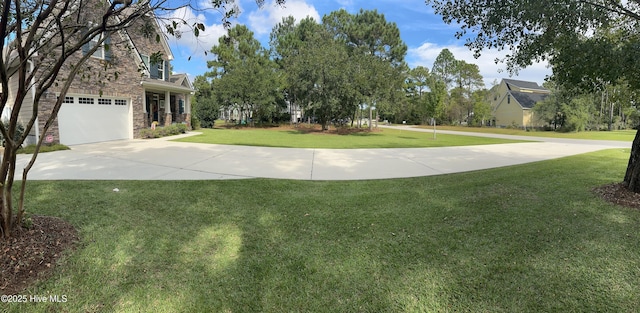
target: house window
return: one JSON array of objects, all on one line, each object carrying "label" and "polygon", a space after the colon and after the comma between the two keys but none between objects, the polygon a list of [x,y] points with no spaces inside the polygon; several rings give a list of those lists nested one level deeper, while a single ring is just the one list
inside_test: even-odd
[{"label": "house window", "polygon": [[116,99],[115,101],[115,105],[124,106],[128,105],[127,104],[127,100],[120,99]]},{"label": "house window", "polygon": [[105,35],[103,32],[91,38],[91,40],[82,46],[82,51],[85,55],[89,53],[93,48],[97,47],[91,56],[100,59],[104,60],[111,61],[111,50],[109,49],[110,45],[110,37]]},{"label": "house window", "polygon": [[144,72],[147,77],[150,77],[150,57],[147,55],[141,55],[141,58],[144,64]]},{"label": "house window", "polygon": [[507,103],[510,104],[511,102],[511,95],[508,95],[507,99]]},{"label": "house window", "polygon": [[94,98],[90,98],[80,97],[78,99],[78,103],[81,104],[94,104]]},{"label": "house window", "polygon": [[[101,59],[105,59],[106,57],[106,51],[104,43],[93,53],[93,55],[91,56]],[[88,49],[90,50],[94,48],[95,46],[99,45],[100,41],[103,38],[103,34],[101,34],[94,37],[93,37],[89,43],[89,45]]]},{"label": "house window", "polygon": [[164,80],[165,79],[164,74],[164,60],[157,64],[158,72],[158,79]]},{"label": "house window", "polygon": [[65,97],[62,103],[74,103],[74,97]]},{"label": "house window", "polygon": [[110,105],[112,104],[112,100],[110,99],[98,98],[98,104],[101,105]]},{"label": "house window", "polygon": [[145,75],[153,79],[157,79],[164,80],[165,78],[165,61],[160,59],[159,63],[152,63],[150,56],[140,54],[143,61],[145,69]]}]

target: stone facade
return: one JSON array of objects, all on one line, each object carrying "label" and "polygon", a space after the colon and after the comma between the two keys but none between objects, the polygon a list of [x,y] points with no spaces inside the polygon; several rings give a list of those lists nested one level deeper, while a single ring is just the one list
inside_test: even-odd
[{"label": "stone facade", "polygon": [[[144,117],[142,99],[143,89],[140,83],[140,74],[137,69],[138,65],[131,50],[126,47],[126,42],[120,41],[114,42],[111,47],[111,63],[100,59],[91,57],[85,64],[74,80],[67,94],[90,95],[108,97],[121,97],[129,100],[133,114],[133,125],[134,137],[138,137],[139,132],[144,126]],[[53,86],[48,89],[46,98],[42,99],[39,104],[39,125],[42,130],[45,123],[49,118],[59,94],[61,88]],[[71,70],[70,65],[77,63],[83,51],[78,51],[75,56],[70,57],[58,74],[59,79],[67,78]],[[57,117],[49,130],[44,136],[51,135],[57,143],[59,138]],[[114,77],[117,71],[118,77]]]},{"label": "stone facade", "polygon": [[[139,20],[133,23],[126,32],[117,32],[111,35],[109,49],[109,60],[92,57],[85,63],[73,81],[67,95],[93,95],[97,97],[109,97],[127,99],[131,105],[133,137],[138,139],[141,130],[150,126],[149,120],[152,114],[147,111],[148,105],[146,101],[149,93],[162,94],[168,93],[172,87],[168,86],[166,90],[160,87],[156,88],[144,87],[143,80],[148,79],[148,71],[144,70],[144,62],[140,55],[150,56],[155,53],[160,52],[165,63],[163,81],[170,85],[169,63],[172,56],[168,46],[161,35],[161,42],[155,41],[155,34],[161,31],[154,20]],[[63,80],[67,78],[73,67],[83,55],[83,51],[78,51],[74,56],[70,57],[60,71],[58,77],[58,84],[52,86],[40,101],[38,111],[39,130],[43,130],[45,123],[49,118],[60,92]],[[52,136],[55,142],[59,142],[59,127],[57,117],[46,134],[40,133],[40,136]],[[154,35],[152,39],[145,38],[141,30],[153,28]],[[172,114],[167,112],[166,119],[169,123],[175,122]],[[185,111],[177,120],[181,122],[189,115]],[[174,92],[170,94],[177,99],[186,95]]]}]

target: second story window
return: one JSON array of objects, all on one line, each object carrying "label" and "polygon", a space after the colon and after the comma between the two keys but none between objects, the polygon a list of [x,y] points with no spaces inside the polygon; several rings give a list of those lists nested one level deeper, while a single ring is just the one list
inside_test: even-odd
[{"label": "second story window", "polygon": [[164,66],[164,62],[166,61],[162,61],[157,64],[158,74],[158,79],[164,80],[165,79]]},{"label": "second story window", "polygon": [[84,45],[82,51],[86,54],[90,52],[94,47],[98,46],[94,53],[93,51],[92,57],[104,60],[111,60],[110,45],[110,38],[106,37],[103,42],[102,40],[105,35],[101,33],[101,34],[97,35],[91,39],[91,41]]},{"label": "second story window", "polygon": [[[93,57],[98,57],[96,58],[104,59],[104,48],[105,47],[101,46],[93,53]],[[102,35],[100,35],[95,37],[94,37],[89,44],[89,49],[91,49],[99,44],[100,40],[102,39]]]},{"label": "second story window", "polygon": [[148,77],[154,79],[165,80],[166,75],[167,75],[165,67],[167,66],[167,61],[161,60],[157,63],[152,63],[150,56],[141,54],[141,58],[144,64],[145,69],[144,70],[144,74]]},{"label": "second story window", "polygon": [[143,69],[145,76],[150,77],[150,57],[147,55],[141,55],[141,58],[144,64],[144,69]]}]

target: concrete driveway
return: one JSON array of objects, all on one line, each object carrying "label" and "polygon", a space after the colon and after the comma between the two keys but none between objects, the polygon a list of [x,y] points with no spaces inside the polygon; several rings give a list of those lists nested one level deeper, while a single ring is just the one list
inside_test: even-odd
[{"label": "concrete driveway", "polygon": [[[174,142],[168,141],[177,137],[163,138],[151,140],[130,140],[72,146],[72,150],[40,154],[28,178],[34,180],[207,180],[259,178],[310,180],[359,180],[425,176],[479,170],[546,160],[612,148],[630,148],[631,142],[600,141],[519,137],[502,135],[469,133],[475,136],[482,136],[534,140],[538,142],[492,145],[435,148],[377,149],[302,149],[214,145]],[[31,155],[19,155],[18,162],[19,174]],[[414,131],[430,131],[417,129],[404,128]]]}]

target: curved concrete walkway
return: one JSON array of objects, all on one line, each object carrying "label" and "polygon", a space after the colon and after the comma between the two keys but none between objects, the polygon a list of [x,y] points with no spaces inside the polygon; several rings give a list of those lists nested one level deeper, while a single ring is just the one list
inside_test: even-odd
[{"label": "curved concrete walkway", "polygon": [[[306,149],[257,147],[185,143],[168,141],[177,137],[148,140],[130,140],[73,146],[71,150],[40,154],[28,178],[34,180],[209,180],[255,178],[295,179],[300,180],[360,180],[426,176],[485,169],[546,160],[612,148],[630,148],[631,142],[577,140],[508,136],[503,135],[438,131],[438,133],[448,133],[529,140],[537,142],[491,145],[434,148],[376,149]],[[30,155],[19,155],[17,163],[20,174]],[[414,131],[427,131],[431,130],[402,127],[394,127]]]}]

